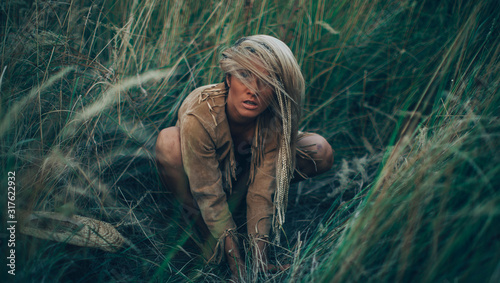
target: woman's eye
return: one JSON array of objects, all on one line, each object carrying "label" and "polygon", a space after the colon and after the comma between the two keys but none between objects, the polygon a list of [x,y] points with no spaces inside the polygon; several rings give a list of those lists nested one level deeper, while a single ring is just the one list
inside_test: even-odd
[{"label": "woman's eye", "polygon": [[271,85],[267,82],[266,81],[258,80],[257,83],[257,85],[260,90],[271,89]]},{"label": "woman's eye", "polygon": [[250,77],[250,76],[249,72],[245,71],[242,71],[239,73],[242,78],[246,78],[245,79]]},{"label": "woman's eye", "polygon": [[265,87],[265,83],[264,83],[260,80],[257,81],[257,86],[259,90],[263,90]]}]

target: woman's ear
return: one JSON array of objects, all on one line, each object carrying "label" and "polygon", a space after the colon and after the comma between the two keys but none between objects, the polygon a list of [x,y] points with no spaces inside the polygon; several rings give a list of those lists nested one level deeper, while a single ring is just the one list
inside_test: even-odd
[{"label": "woman's ear", "polygon": [[230,81],[231,75],[230,74],[226,74],[226,78],[224,79],[226,79],[225,83],[226,81],[226,85],[229,89],[230,85]]}]

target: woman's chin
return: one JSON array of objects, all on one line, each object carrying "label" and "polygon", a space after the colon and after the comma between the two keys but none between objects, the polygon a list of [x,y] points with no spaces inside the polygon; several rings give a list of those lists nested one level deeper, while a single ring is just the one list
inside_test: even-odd
[{"label": "woman's chin", "polygon": [[243,109],[240,111],[240,115],[242,118],[253,119],[257,118],[262,112],[263,111],[258,111],[258,109],[255,110]]}]

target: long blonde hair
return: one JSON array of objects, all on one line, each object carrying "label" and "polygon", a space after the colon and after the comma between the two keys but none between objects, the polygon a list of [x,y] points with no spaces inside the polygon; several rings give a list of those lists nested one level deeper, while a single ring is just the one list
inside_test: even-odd
[{"label": "long blonde hair", "polygon": [[284,222],[290,182],[293,176],[295,165],[295,159],[296,143],[305,89],[305,83],[299,66],[293,54],[287,45],[274,37],[266,35],[254,35],[239,39],[234,45],[223,52],[220,62],[220,66],[224,73],[235,76],[247,86],[253,88],[250,76],[243,76],[241,72],[250,72],[254,77],[274,90],[273,98],[268,110],[262,113],[257,119],[256,131],[252,147],[252,157],[249,182],[253,182],[255,175],[256,168],[261,162],[263,158],[264,148],[267,138],[278,138],[278,157],[276,161],[276,189],[274,197],[274,204],[275,208],[273,217],[274,229],[278,241],[279,230]]}]

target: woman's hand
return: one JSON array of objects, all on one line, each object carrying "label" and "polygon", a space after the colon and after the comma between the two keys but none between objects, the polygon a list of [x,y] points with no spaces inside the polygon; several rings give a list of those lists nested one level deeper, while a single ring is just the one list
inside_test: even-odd
[{"label": "woman's hand", "polygon": [[225,239],[225,250],[226,258],[228,262],[232,275],[231,279],[235,282],[240,282],[240,279],[246,277],[246,273],[245,264],[240,254],[239,247],[237,241],[232,236],[228,235]]}]

